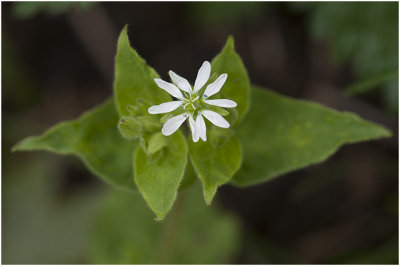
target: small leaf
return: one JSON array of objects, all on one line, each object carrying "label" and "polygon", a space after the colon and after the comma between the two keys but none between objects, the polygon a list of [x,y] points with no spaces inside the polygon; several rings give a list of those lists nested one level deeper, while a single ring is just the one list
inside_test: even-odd
[{"label": "small leaf", "polygon": [[200,141],[196,143],[189,141],[189,154],[195,170],[203,184],[203,193],[206,202],[209,206],[219,186],[227,183],[238,170],[240,168],[242,157],[241,149],[239,141],[237,137],[233,135],[229,136],[221,134],[219,132],[227,132],[225,131],[216,129],[211,131],[210,130],[209,139],[205,142]]},{"label": "small leaf", "polygon": [[241,141],[244,154],[243,166],[231,181],[234,185],[247,186],[267,181],[282,174],[317,163],[324,161],[336,151],[343,144],[352,143],[391,136],[389,131],[380,126],[364,120],[354,114],[336,111],[311,102],[296,100],[281,96],[271,91],[252,87],[252,107],[248,115],[238,129],[238,135]]},{"label": "small leaf", "polygon": [[168,145],[168,141],[166,137],[160,132],[156,132],[149,138],[147,150],[147,154],[151,156],[152,155],[163,148]]},{"label": "small leaf", "polygon": [[239,105],[235,108],[238,113],[238,118],[235,124],[239,123],[243,118],[248,110],[250,106],[250,84],[246,69],[239,55],[235,51],[234,46],[234,42],[233,37],[230,36],[228,39],[226,44],[221,53],[214,58],[212,62],[212,71],[220,74],[227,73],[228,77],[220,92],[216,95],[217,97],[213,96],[209,98],[221,99],[226,98],[235,101]]},{"label": "small leaf", "polygon": [[157,104],[171,100],[169,95],[158,87],[154,81],[154,78],[159,78],[159,77],[155,70],[149,66],[145,62],[130,45],[127,33],[127,26],[125,26],[120,35],[118,41],[118,46],[115,65],[115,71],[114,92],[117,108],[120,116],[130,115],[127,108],[129,104],[136,104],[138,99],[141,99],[151,104]]},{"label": "small leaf", "polygon": [[143,131],[142,125],[138,120],[133,117],[126,116],[121,118],[118,124],[118,128],[122,136],[126,139],[131,140],[136,138],[140,138],[142,135],[142,129]]},{"label": "small leaf", "polygon": [[136,142],[124,140],[121,136],[116,126],[118,118],[113,99],[110,99],[102,105],[84,114],[79,118],[75,120],[67,122],[63,122],[53,127],[40,136],[26,138],[19,142],[13,149],[13,151],[21,151],[44,150],[54,152],[60,154],[73,154],[80,158],[92,172],[111,184],[124,188],[136,190],[132,177],[132,153],[137,146]]},{"label": "small leaf", "polygon": [[156,215],[158,220],[162,220],[165,216],[167,212],[171,209],[176,197],[178,187],[183,177],[187,161],[187,152],[188,150],[186,140],[181,132],[178,131],[167,138],[168,144],[154,156],[148,156],[142,147],[138,147],[135,153],[134,160],[134,178],[138,188],[145,200]]}]

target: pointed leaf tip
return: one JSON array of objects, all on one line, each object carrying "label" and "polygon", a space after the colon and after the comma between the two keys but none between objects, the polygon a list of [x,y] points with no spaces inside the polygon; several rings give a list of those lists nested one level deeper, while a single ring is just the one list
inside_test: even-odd
[{"label": "pointed leaf tip", "polygon": [[225,49],[234,51],[235,49],[234,41],[234,37],[231,35],[229,35],[224,48],[225,51]]},{"label": "pointed leaf tip", "polygon": [[218,187],[215,185],[204,185],[203,189],[203,193],[205,201],[208,206],[210,206],[215,195]]},{"label": "pointed leaf tip", "polygon": [[219,139],[218,135],[210,131],[209,140],[206,142],[197,143],[189,142],[189,150],[190,158],[197,175],[203,184],[203,194],[207,205],[210,205],[218,187],[228,182],[239,169],[241,165],[242,155],[240,144],[236,136],[232,136],[223,143],[219,143]]}]

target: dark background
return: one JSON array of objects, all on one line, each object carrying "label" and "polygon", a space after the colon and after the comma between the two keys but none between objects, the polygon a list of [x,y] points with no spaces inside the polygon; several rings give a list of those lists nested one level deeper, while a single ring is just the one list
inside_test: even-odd
[{"label": "dark background", "polygon": [[43,153],[11,153],[10,149],[20,138],[40,133],[60,121],[72,119],[106,99],[112,94],[113,65],[117,36],[125,24],[129,24],[129,36],[135,49],[165,80],[170,69],[194,82],[199,65],[218,53],[229,35],[234,35],[236,48],[248,70],[251,82],[295,98],[315,101],[336,109],[354,112],[366,119],[384,125],[393,132],[393,138],[345,146],[326,162],[288,174],[264,184],[244,189],[226,186],[219,191],[216,201],[237,216],[242,226],[242,239],[239,252],[228,263],[398,263],[398,85],[397,80],[398,60],[398,6],[397,2],[317,3],[205,3],[127,3],[18,3],[2,2],[2,229],[3,263],[89,263],[82,251],[87,242],[84,236],[90,224],[92,210],[96,204],[96,192],[106,186],[96,178],[75,158]]}]

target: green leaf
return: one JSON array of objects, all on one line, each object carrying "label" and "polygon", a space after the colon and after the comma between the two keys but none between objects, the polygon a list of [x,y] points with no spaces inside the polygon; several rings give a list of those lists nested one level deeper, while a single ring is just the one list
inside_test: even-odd
[{"label": "green leaf", "polygon": [[159,104],[163,102],[170,101],[171,97],[164,91],[155,85],[154,78],[159,78],[159,77],[155,70],[146,64],[145,60],[140,57],[137,53],[130,45],[127,33],[127,26],[125,26],[120,35],[118,41],[118,46],[115,65],[115,71],[114,92],[117,108],[120,116],[124,116],[129,115],[127,108],[129,104],[136,104],[138,99],[142,99],[151,104]]},{"label": "green leaf", "polygon": [[113,190],[102,204],[102,208],[93,227],[93,233],[89,263],[100,264],[219,264],[232,263],[240,242],[239,233],[239,225],[235,217],[214,206],[206,207],[199,192],[199,184],[179,193],[178,201],[171,214],[162,223],[152,222],[153,215],[136,194],[119,193]]},{"label": "green leaf", "polygon": [[238,111],[238,120],[234,123],[239,123],[243,118],[250,106],[249,97],[250,99],[250,84],[246,69],[239,55],[235,51],[234,46],[234,42],[233,37],[230,36],[228,39],[226,44],[221,53],[214,58],[212,62],[212,71],[220,74],[227,73],[228,77],[225,83],[220,92],[216,95],[217,97],[212,96],[211,98],[225,98],[230,99],[235,101],[238,105],[235,109]]},{"label": "green leaf", "polygon": [[282,174],[317,163],[324,161],[336,151],[341,145],[391,136],[389,131],[380,126],[364,120],[355,114],[344,112],[338,112],[318,104],[300,100],[296,100],[281,96],[271,91],[252,87],[252,108],[238,130],[238,135],[241,141],[244,154],[243,166],[231,181],[234,185],[245,186],[252,185],[267,181]]},{"label": "green leaf", "polygon": [[30,137],[24,139],[14,146],[13,151],[21,151],[44,150],[54,152],[60,154],[72,154],[80,158],[91,171],[109,183],[124,188],[136,190],[132,176],[132,154],[138,143],[124,140],[121,136],[117,128],[118,117],[113,100],[110,99],[102,105],[84,114],[79,118],[75,120],[67,122],[63,122],[53,127],[40,136]]},{"label": "green leaf", "polygon": [[218,187],[228,182],[239,169],[242,161],[242,154],[240,144],[238,138],[233,135],[228,136],[223,134],[218,135],[218,132],[224,132],[217,129],[210,132],[209,139],[205,142],[200,141],[196,143],[189,141],[189,154],[194,168],[203,184],[203,192],[206,203],[210,205]]},{"label": "green leaf", "polygon": [[135,182],[145,200],[156,215],[158,220],[162,220],[165,216],[167,212],[171,209],[175,199],[179,185],[183,177],[187,161],[187,152],[188,150],[186,140],[181,132],[178,131],[167,138],[168,146],[165,147],[152,156],[148,156],[142,147],[138,147],[135,153],[134,160],[134,176]]}]

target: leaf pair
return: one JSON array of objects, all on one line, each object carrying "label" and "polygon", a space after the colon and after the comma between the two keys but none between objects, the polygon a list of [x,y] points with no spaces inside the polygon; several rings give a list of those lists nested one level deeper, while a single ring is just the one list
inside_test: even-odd
[{"label": "leaf pair", "polygon": [[[210,203],[218,187],[228,182],[240,186],[246,186],[264,182],[274,177],[324,160],[343,144],[390,136],[389,132],[381,127],[363,120],[353,114],[337,112],[317,104],[290,99],[264,89],[250,87],[246,71],[239,56],[234,52],[233,39],[229,38],[225,48],[212,62],[212,70],[219,74],[228,72],[228,78],[219,96],[237,101],[239,107],[227,117],[233,131],[209,126],[207,142],[189,143],[180,131],[168,137],[163,136],[154,128],[144,135],[140,144],[136,136],[129,140],[122,138],[117,128],[119,118],[123,118],[126,123],[132,116],[132,104],[142,101],[151,104],[158,104],[170,100],[170,95],[157,87],[153,79],[160,76],[130,47],[126,26],[119,37],[116,60],[114,90],[114,101],[110,100],[74,121],[60,123],[46,132],[42,136],[26,138],[15,146],[13,150],[46,150],[62,154],[73,154],[79,157],[92,172],[112,184],[132,190],[139,189],[144,198],[159,220],[163,218],[172,207],[184,175],[186,186],[193,178],[192,169],[203,183],[203,192],[206,202]],[[119,128],[122,133],[124,129],[119,121]],[[250,109],[250,90],[252,98],[252,105]],[[144,120],[138,124],[143,126]],[[134,135],[135,130],[129,131]]]}]

